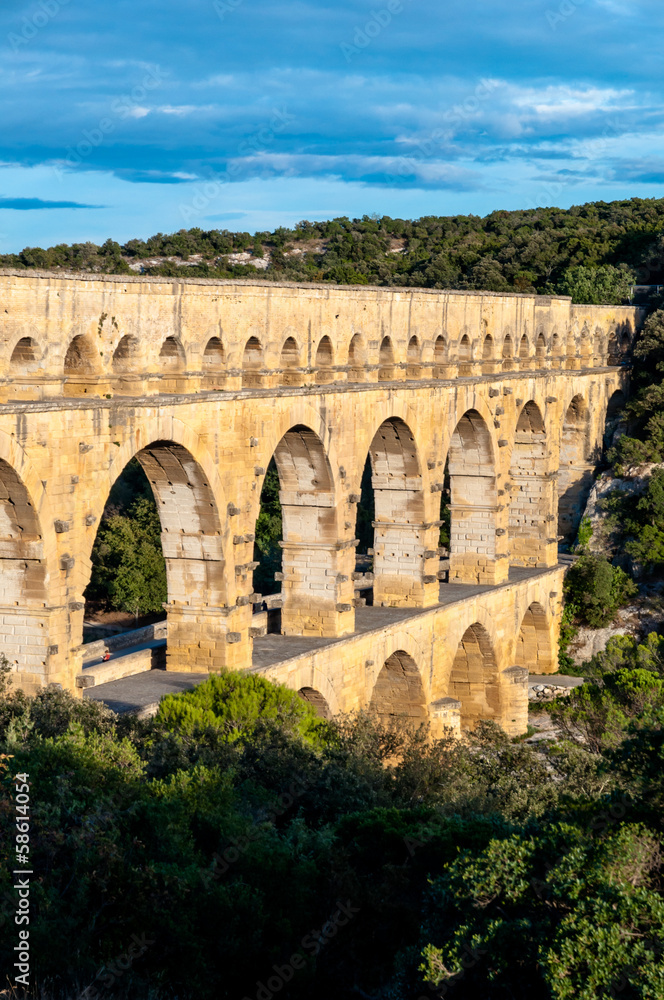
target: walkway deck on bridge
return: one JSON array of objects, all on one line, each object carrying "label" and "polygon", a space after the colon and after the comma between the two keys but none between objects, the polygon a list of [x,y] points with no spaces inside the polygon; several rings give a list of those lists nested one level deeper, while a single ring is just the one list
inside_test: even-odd
[{"label": "walkway deck on bridge", "polygon": [[[273,633],[253,640],[253,669],[259,672],[266,667],[305,655],[317,649],[346,641],[353,636],[381,630],[386,626],[433,612],[436,608],[463,602],[470,598],[539,576],[551,570],[510,567],[509,582],[496,586],[455,584],[441,584],[439,604],[425,609],[411,608],[364,607],[356,609],[356,631],[348,635],[332,638],[285,636]],[[130,712],[149,713],[165,695],[184,691],[206,680],[209,675],[198,673],[182,673],[156,669],[85,689],[84,697],[103,702],[114,711],[121,713]],[[131,653],[140,647],[131,647],[122,651],[124,656]]]}]

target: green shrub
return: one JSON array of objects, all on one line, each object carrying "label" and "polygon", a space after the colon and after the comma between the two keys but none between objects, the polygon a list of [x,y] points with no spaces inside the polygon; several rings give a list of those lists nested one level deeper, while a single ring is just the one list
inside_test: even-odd
[{"label": "green shrub", "polygon": [[628,575],[620,568],[612,566],[604,557],[586,552],[573,565],[568,572],[565,581],[564,588],[567,599],[572,602],[577,610],[577,619],[595,629],[608,625],[613,619],[618,608],[625,604],[637,591],[637,587]]},{"label": "green shrub", "polygon": [[209,727],[218,729],[229,742],[244,738],[252,733],[258,723],[277,722],[288,730],[299,734],[312,743],[324,725],[312,706],[291,689],[283,685],[275,684],[257,675],[230,672],[220,675],[214,675],[192,690],[179,694],[168,695],[161,701],[156,719],[169,729],[185,733],[199,732]]}]

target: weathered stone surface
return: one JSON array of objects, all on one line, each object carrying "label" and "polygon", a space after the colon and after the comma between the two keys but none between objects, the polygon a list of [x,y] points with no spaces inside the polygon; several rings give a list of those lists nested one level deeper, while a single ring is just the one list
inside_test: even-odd
[{"label": "weathered stone surface", "polygon": [[[366,458],[371,454],[375,502],[373,594],[375,608],[433,608],[438,600],[440,499],[439,485],[448,458],[451,490],[450,582],[494,585],[506,582],[510,564],[536,569],[556,566],[556,548],[548,522],[562,512],[561,534],[571,530],[602,442],[606,410],[627,386],[626,369],[616,366],[642,318],[638,309],[574,306],[565,298],[417,290],[4,272],[0,279],[0,647],[15,666],[15,680],[31,692],[53,682],[73,691],[80,664],[84,591],[90,578],[90,553],[109,490],[132,456],[141,461],[158,503],[168,582],[168,669],[199,673],[250,666],[253,580],[252,543],[264,471],[274,456],[279,472],[284,526],[282,630],[291,637],[349,637],[363,608],[355,606],[355,509]],[[529,604],[523,629],[508,602],[497,611],[495,667],[479,669],[477,647],[486,661],[486,638],[477,630],[468,639],[451,687],[430,693],[462,701],[462,726],[497,712],[495,671],[505,669],[504,650],[518,644],[522,665],[534,659],[547,671],[554,661],[531,636],[544,630],[554,644],[560,605],[547,594],[562,587],[549,579]],[[502,392],[500,430],[494,427],[493,394]],[[420,672],[427,671],[425,649],[415,661]],[[344,686],[341,664],[335,685]]]}]

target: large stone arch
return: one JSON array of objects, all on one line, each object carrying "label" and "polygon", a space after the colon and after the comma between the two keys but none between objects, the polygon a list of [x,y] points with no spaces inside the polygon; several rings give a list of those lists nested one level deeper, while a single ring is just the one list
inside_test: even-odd
[{"label": "large stone arch", "polygon": [[555,524],[557,512],[555,491],[553,479],[547,475],[549,467],[549,453],[544,419],[538,405],[531,399],[521,409],[515,430],[509,477],[509,518],[509,543],[510,563],[519,566],[545,566],[555,564],[557,557],[557,539],[555,533]]},{"label": "large stone arch", "polygon": [[216,463],[195,430],[176,417],[165,414],[136,424],[132,434],[122,441],[104,479],[88,497],[85,535],[82,541],[81,553],[72,572],[72,585],[80,602],[91,575],[90,556],[101,517],[111,488],[133,457],[140,462],[151,485],[162,523],[162,547],[167,566],[168,598],[166,609],[168,624],[168,669],[204,672],[235,664],[236,658],[245,655],[240,645],[229,645],[229,639],[239,628],[233,617],[246,609],[234,607],[241,587],[233,571],[234,556],[225,494]]},{"label": "large stone arch", "polygon": [[611,448],[617,439],[617,432],[622,424],[624,428],[624,417],[622,412],[627,402],[627,394],[620,388],[616,388],[610,395],[606,404],[606,409],[604,423],[603,443],[605,451]]},{"label": "large stone arch", "polygon": [[42,481],[21,447],[14,438],[0,430],[0,649],[13,667],[12,683],[33,690],[52,680],[73,688],[70,673],[70,610],[66,601],[66,580],[70,565],[70,556],[63,562],[59,559],[54,520]]},{"label": "large stone arch", "polygon": [[[226,555],[226,525],[208,475],[194,456],[185,446],[171,439],[156,439],[137,450],[133,456],[138,460],[150,484],[161,523],[161,544],[166,565],[168,634],[167,665],[169,669],[206,671],[226,666],[223,623],[232,599]],[[210,641],[216,626],[207,627],[215,619],[219,642]],[[92,569],[88,558],[88,578]]]},{"label": "large stone arch", "polygon": [[427,606],[437,601],[438,581],[433,572],[427,572],[427,560],[432,570],[437,566],[436,523],[427,522],[422,467],[418,447],[412,430],[402,418],[394,416],[383,421],[374,434],[368,449],[371,465],[375,507],[374,538],[374,604],[388,606]]},{"label": "large stone arch", "polygon": [[516,636],[514,662],[517,666],[526,668],[530,673],[547,674],[555,672],[557,665],[557,658],[552,633],[552,623],[549,619],[543,606],[538,602],[532,602],[526,611],[521,622],[519,632]]},{"label": "large stone arch", "polygon": [[352,547],[339,545],[335,480],[330,460],[321,436],[309,426],[295,423],[281,437],[274,450],[273,455],[279,477],[283,532],[282,602],[282,632],[286,635],[334,636],[352,631],[354,626],[350,561],[353,555]]},{"label": "large stone arch", "polygon": [[504,554],[505,546],[497,542],[504,535],[497,494],[497,458],[491,433],[486,420],[477,408],[469,407],[458,419],[449,443],[448,462],[451,495],[450,566],[450,582],[477,583],[497,583],[507,578],[508,564]]},{"label": "large stone arch", "polygon": [[373,687],[369,704],[369,709],[377,714],[383,723],[398,721],[403,724],[418,725],[428,723],[429,717],[426,696],[419,669],[413,657],[400,648],[392,653],[384,662]]},{"label": "large stone arch", "polygon": [[590,437],[591,431],[591,415],[588,403],[581,393],[577,393],[571,400],[565,410],[561,435],[558,484],[559,500],[558,535],[568,542],[573,541],[592,485],[595,465],[591,451]]},{"label": "large stone arch", "polygon": [[448,692],[450,697],[461,703],[461,729],[472,730],[482,719],[492,719],[498,722],[502,721],[502,693],[499,669],[490,633],[482,623],[475,622],[466,628],[458,644],[450,674]]}]

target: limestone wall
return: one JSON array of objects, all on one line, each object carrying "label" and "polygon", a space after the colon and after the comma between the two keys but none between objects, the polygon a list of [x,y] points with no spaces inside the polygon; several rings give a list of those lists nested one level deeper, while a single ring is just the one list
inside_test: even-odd
[{"label": "limestone wall", "polygon": [[630,344],[643,311],[632,307],[572,307],[570,298],[509,294],[275,283],[264,281],[213,281],[4,271],[0,273],[0,388],[1,398],[46,398],[53,395],[138,394],[218,388],[314,384],[336,381],[387,381],[406,378],[468,376],[497,371],[555,367],[576,368],[619,360]]},{"label": "limestone wall", "polygon": [[[137,456],[151,484],[160,514],[168,580],[168,667],[195,671],[250,667],[256,627],[252,621],[255,525],[265,473],[273,456],[279,472],[284,523],[282,622],[285,634],[339,638],[353,634],[359,595],[355,590],[356,513],[366,456],[370,456],[376,511],[372,592],[376,606],[429,609],[438,605],[441,557],[438,544],[446,465],[451,493],[450,581],[504,588],[510,566],[555,570],[558,539],[571,531],[601,450],[606,414],[628,390],[628,368],[618,362],[631,342],[641,314],[632,308],[572,307],[569,299],[409,290],[4,273],[0,277],[0,431],[0,648],[15,666],[15,680],[31,691],[53,681],[73,690],[80,663],[85,588],[90,580],[92,547],[110,489],[130,459]],[[427,691],[428,703],[440,702],[440,718],[454,711],[444,699],[460,700],[467,721],[498,712],[504,676],[518,688],[518,672],[538,659],[531,632],[543,615],[555,633],[557,617],[541,592],[525,626],[508,603],[499,610],[495,646],[476,620],[454,641],[443,631],[435,641],[452,646],[451,683]],[[413,663],[396,656],[388,684],[411,699]],[[338,684],[347,685],[345,667],[339,664]],[[490,680],[483,671],[493,656]]]}]

